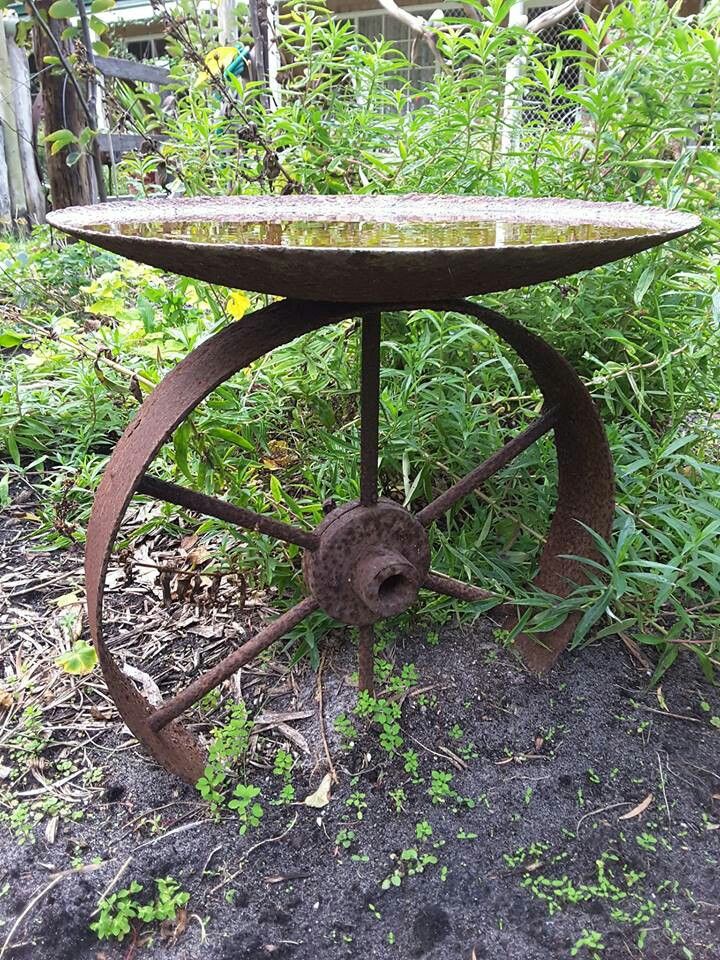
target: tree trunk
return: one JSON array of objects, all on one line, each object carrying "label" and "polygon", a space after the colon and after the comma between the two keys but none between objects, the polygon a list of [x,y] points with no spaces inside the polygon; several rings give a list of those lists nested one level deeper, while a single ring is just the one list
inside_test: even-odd
[{"label": "tree trunk", "polygon": [[19,149],[22,166],[28,217],[32,223],[41,223],[45,222],[46,204],[45,192],[39,174],[33,140],[33,127],[30,72],[26,54],[15,42],[16,21],[6,19],[5,24],[6,42],[14,95],[13,102]]},{"label": "tree trunk", "polygon": [[[90,203],[93,197],[88,156],[83,156],[71,168],[67,164],[67,156],[73,149],[72,145],[60,150],[53,156],[48,148],[45,154],[53,208],[58,209],[69,206]],[[85,116],[72,85],[64,74],[45,68],[41,74],[44,121],[44,128],[47,133],[63,129],[68,129],[79,135],[85,125]],[[56,53],[50,41],[38,26],[33,31],[36,62],[41,70],[47,56],[55,57]],[[60,45],[68,52],[60,39],[61,33],[68,23],[48,17],[47,12],[53,0],[37,0],[37,8]]]}]

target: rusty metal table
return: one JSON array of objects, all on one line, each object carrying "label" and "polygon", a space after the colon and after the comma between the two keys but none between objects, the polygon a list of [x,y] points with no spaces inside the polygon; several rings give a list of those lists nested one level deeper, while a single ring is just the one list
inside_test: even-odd
[{"label": "rusty metal table", "polygon": [[[196,348],[156,387],[118,443],[98,489],[87,533],[86,580],[89,623],[108,688],[126,724],[165,768],[194,784],[206,764],[204,748],[178,717],[189,707],[318,608],[359,630],[360,687],[372,690],[373,623],[411,607],[421,587],[468,601],[491,598],[485,590],[432,571],[427,529],[458,500],[480,486],[543,435],[553,432],[558,462],[557,503],[533,583],[558,597],[586,579],[582,559],[595,556],[590,530],[609,538],[614,507],[612,463],[603,428],[589,393],[569,364],[547,342],[517,323],[464,297],[539,283],[617,260],[684,234],[699,224],[693,215],[624,203],[596,203],[550,199],[415,196],[244,197],[123,202],[62,210],[48,220],[66,232],[127,257],[186,276],[285,298],[232,323]],[[361,318],[360,449],[360,499],[333,509],[315,530],[303,529],[159,479],[145,472],[162,445],[205,396],[235,373],[277,347],[322,326],[351,318]],[[122,671],[104,640],[102,625],[104,583],[113,544],[131,497],[139,492],[302,547],[306,597],[156,710],[151,706]],[[380,326],[382,312],[423,307],[471,315],[507,342],[529,369],[545,399],[541,413],[533,423],[415,514],[378,494]],[[514,645],[530,670],[547,670],[569,641],[577,621],[572,615],[541,642],[520,633]]]}]

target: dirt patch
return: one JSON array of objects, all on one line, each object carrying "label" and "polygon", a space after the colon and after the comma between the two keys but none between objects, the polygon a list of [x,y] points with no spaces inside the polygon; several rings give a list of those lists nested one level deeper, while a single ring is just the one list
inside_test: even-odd
[{"label": "dirt patch", "polygon": [[[160,771],[132,741],[103,697],[100,680],[57,680],[75,690],[68,730],[49,731],[45,772],[12,785],[17,795],[34,789],[67,801],[51,830],[52,807],[22,845],[6,820],[0,840],[0,945],[23,910],[6,956],[31,960],[226,958],[396,957],[549,960],[579,957],[717,960],[720,935],[720,729],[720,699],[688,656],[681,658],[658,694],[620,646],[607,642],[564,657],[548,679],[538,681],[492,643],[489,620],[465,628],[389,639],[381,656],[390,664],[381,689],[402,706],[401,747],[392,757],[379,743],[379,731],[352,715],[354,661],[349,643],[329,643],[323,658],[322,687],[329,747],[338,779],[327,807],[313,810],[301,803],[274,805],[282,782],[267,759],[288,739],[272,725],[259,736],[246,779],[261,789],[262,825],[241,837],[234,815],[215,822],[195,791]],[[239,690],[252,713],[293,711],[306,717],[291,722],[297,759],[291,778],[299,801],[318,787],[326,768],[318,712],[316,673],[270,660],[241,675]],[[149,893],[157,878],[171,875],[190,893],[183,932],[155,926],[152,942],[99,943],[88,927],[100,893],[115,879],[115,890],[138,880]],[[55,760],[81,742],[74,758],[82,774],[63,786]],[[25,628],[42,648],[41,623],[27,623]],[[406,750],[416,751],[418,769],[407,771]],[[345,737],[334,731],[334,720],[345,715]],[[70,810],[82,810],[83,819],[73,823]],[[9,627],[3,649],[12,649]]]}]

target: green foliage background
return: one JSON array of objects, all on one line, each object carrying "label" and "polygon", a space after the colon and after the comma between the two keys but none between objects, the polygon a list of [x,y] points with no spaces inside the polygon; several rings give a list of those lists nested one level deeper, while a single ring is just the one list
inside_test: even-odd
[{"label": "green foliage background", "polygon": [[[485,301],[542,333],[574,363],[602,409],[617,467],[618,505],[614,543],[602,546],[608,567],[561,605],[527,590],[555,494],[552,444],[539,443],[478,494],[465,500],[433,534],[436,568],[499,590],[527,606],[525,627],[542,632],[573,608],[585,611],[575,643],[596,635],[625,635],[649,646],[660,676],[682,650],[697,654],[709,678],[717,661],[720,584],[718,450],[719,337],[720,7],[713,1],[699,17],[685,19],[655,0],[622,3],[579,31],[581,84],[570,91],[562,86],[563,55],[521,28],[504,27],[508,1],[477,5],[481,20],[448,21],[437,40],[448,69],[420,91],[410,89],[407,62],[390,43],[369,40],[313,3],[296,3],[285,13],[282,104],[266,110],[256,84],[228,86],[222,77],[192,85],[203,66],[204,25],[189,16],[174,27],[176,111],[162,120],[170,139],[159,152],[123,162],[127,186],[146,193],[149,174],[163,165],[173,183],[189,194],[280,192],[426,192],[626,200],[696,211],[703,227],[679,242],[586,274],[489,298]],[[114,441],[137,408],[137,398],[202,339],[228,322],[225,291],[125,263],[81,244],[64,246],[42,229],[27,243],[2,245],[0,293],[6,304],[1,343],[0,441],[8,461],[4,482],[23,474],[42,490],[39,531],[43,543],[61,546],[82,537],[91,497]],[[326,497],[344,500],[357,495],[357,338],[351,323],[316,333],[262,360],[218,390],[175,435],[155,467],[160,474],[297,522],[317,523]],[[538,412],[541,397],[526,372],[491,334],[464,316],[420,311],[386,319],[383,345],[381,477],[385,493],[418,507],[482,459]],[[216,567],[240,569],[256,588],[270,588],[281,607],[296,598],[301,586],[298,552],[206,520],[199,529],[217,551]],[[526,64],[513,90],[521,131],[511,149],[502,149],[506,67],[521,53]],[[137,517],[128,529],[136,539],[159,526],[178,530],[174,511]],[[304,625],[300,650],[314,653],[325,622],[318,617]],[[143,95],[147,131],[160,124],[158,99]],[[455,611],[452,602],[431,599],[422,612],[437,619]],[[562,122],[558,110],[571,104],[578,107],[575,122]]]}]

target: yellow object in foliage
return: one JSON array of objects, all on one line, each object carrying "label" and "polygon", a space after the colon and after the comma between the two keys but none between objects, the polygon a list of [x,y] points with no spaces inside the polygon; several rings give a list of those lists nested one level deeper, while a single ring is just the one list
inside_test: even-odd
[{"label": "yellow object in foliage", "polygon": [[226,311],[231,317],[237,320],[241,319],[250,307],[250,300],[246,293],[239,290],[235,290],[229,295],[226,305]]},{"label": "yellow object in foliage", "polygon": [[204,58],[204,62],[207,69],[199,73],[195,84],[199,85],[207,81],[210,76],[216,76],[222,74],[225,69],[230,65],[237,56],[238,52],[236,48],[231,46],[221,46],[211,50]]}]

